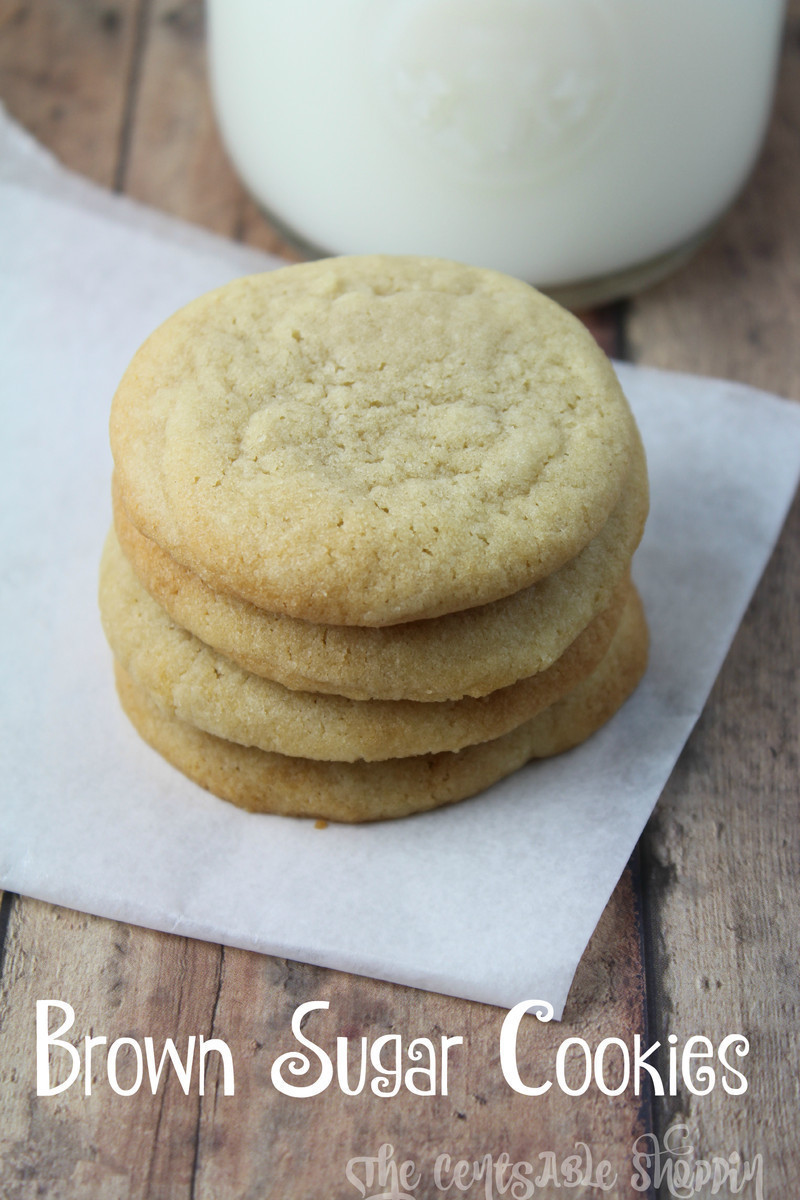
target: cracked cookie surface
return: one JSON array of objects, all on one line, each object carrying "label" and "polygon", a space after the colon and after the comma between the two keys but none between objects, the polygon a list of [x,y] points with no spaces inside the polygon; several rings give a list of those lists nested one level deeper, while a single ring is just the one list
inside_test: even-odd
[{"label": "cracked cookie surface", "polygon": [[634,440],[632,418],[609,363],[580,322],[526,285],[497,273],[437,260],[380,256],[324,260],[243,279],[197,300],[165,323],[137,353],[113,400],[111,433],[122,502],[135,527],[211,586],[274,612],[324,624],[380,626],[436,616],[488,603],[529,586],[571,560],[600,530],[617,504],[629,470]]}]

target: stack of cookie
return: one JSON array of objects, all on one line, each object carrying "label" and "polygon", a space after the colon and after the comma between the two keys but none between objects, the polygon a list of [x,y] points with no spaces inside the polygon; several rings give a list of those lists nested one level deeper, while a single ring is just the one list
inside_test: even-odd
[{"label": "stack of cookie", "polygon": [[519,280],[430,258],[367,257],[325,260],[236,281],[182,309],[145,342],[124,376],[111,409],[115,517],[101,566],[100,604],[123,707],[143,737],[183,772],[219,795],[251,810],[353,821],[401,816],[472,795],[529,760],[575,746],[606,721],[632,691],[644,670],[648,634],[628,569],[646,518],[648,494],[644,456],[635,424],[608,362],[579,322]]}]

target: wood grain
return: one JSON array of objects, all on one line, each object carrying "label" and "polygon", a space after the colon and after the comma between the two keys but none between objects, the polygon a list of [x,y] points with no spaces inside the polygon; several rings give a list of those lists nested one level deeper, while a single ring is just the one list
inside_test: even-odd
[{"label": "wood grain", "polygon": [[142,60],[138,76],[135,117],[123,175],[126,192],[136,198],[218,232],[291,259],[300,257],[261,215],[235,175],[218,136],[211,99],[205,50],[205,26],[202,0],[150,0],[145,25]]},{"label": "wood grain", "polygon": [[800,1147],[796,1133],[800,1032],[800,908],[798,838],[798,662],[800,658],[800,631],[790,608],[800,589],[800,503],[796,502],[782,539],[744,621],[708,705],[646,832],[644,868],[648,888],[655,1033],[663,1041],[672,1032],[682,1041],[699,1032],[718,1042],[727,1034],[742,1031],[750,1041],[750,1053],[744,1064],[750,1087],[744,1097],[692,1096],[684,1086],[676,1099],[659,1105],[658,1126],[662,1131],[671,1120],[688,1125],[690,1141],[702,1157],[738,1151],[744,1158],[763,1155],[766,1183],[763,1196],[776,1200],[792,1194],[800,1174]]},{"label": "wood grain", "polygon": [[0,0],[0,95],[8,110],[35,136],[79,172],[106,186],[113,186],[128,118],[128,101],[138,59],[140,18],[143,0],[109,0],[108,4],[84,0],[39,0],[35,3]]}]

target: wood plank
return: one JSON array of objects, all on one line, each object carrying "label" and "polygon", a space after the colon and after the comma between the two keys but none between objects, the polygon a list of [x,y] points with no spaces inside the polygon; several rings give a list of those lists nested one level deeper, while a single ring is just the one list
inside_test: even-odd
[{"label": "wood plank", "polygon": [[109,187],[115,182],[119,148],[126,120],[126,98],[135,63],[141,0],[111,0],[106,4],[88,4],[79,0],[0,0],[0,94],[10,113],[72,168]]},{"label": "wood plank", "polygon": [[682,1041],[699,1032],[717,1042],[729,1033],[742,1032],[750,1039],[750,1055],[744,1062],[750,1090],[742,1097],[726,1096],[718,1090],[706,1097],[694,1097],[684,1087],[675,1101],[659,1105],[657,1124],[662,1131],[672,1119],[688,1125],[692,1143],[701,1157],[738,1152],[745,1158],[763,1155],[766,1175],[764,1198],[777,1200],[792,1194],[800,1174],[800,1145],[797,1138],[795,1097],[800,1066],[800,870],[796,832],[800,815],[798,791],[798,705],[797,664],[800,659],[800,631],[792,611],[800,586],[800,502],[796,502],[784,535],[747,614],[710,701],[647,830],[644,872],[650,893],[654,1029],[661,1042],[672,1032]]},{"label": "wood plank", "polygon": [[[86,1035],[129,1036],[140,1040],[149,1034],[162,1041],[162,1031],[184,1046],[189,1033],[209,1035],[221,955],[220,948],[106,921],[25,899],[14,906],[9,925],[2,983],[4,999],[0,1043],[0,1094],[3,1098],[0,1162],[3,1200],[35,1194],[77,1197],[188,1196],[194,1163],[194,1140],[199,1108],[197,1095],[186,1098],[173,1077],[158,1095],[117,1096],[101,1076],[104,1060],[102,1049],[93,1052],[92,1096],[84,1096],[85,1076],[65,1093],[51,1097],[35,1097],[35,1006],[38,999],[64,1000],[73,1006],[78,1017],[68,1040],[76,1044]],[[64,1062],[52,1080],[67,1078],[66,1052],[60,1052]],[[120,1083],[129,1080],[120,1058]]]},{"label": "wood plank", "polygon": [[[764,1155],[764,1197],[778,1199],[795,1193],[800,1161],[793,1104],[799,1071],[800,947],[800,868],[795,833],[800,815],[798,791],[798,690],[799,634],[794,605],[800,588],[800,507],[797,503],[701,720],[647,830],[644,869],[647,892],[655,1032],[661,1038],[702,1033],[714,1039],[741,1030],[752,1042],[746,1072],[751,1086],[744,1097],[693,1096],[684,1088],[674,1101],[660,1104],[657,1123],[662,1132],[670,1120],[684,1122],[698,1155]],[[800,398],[800,161],[796,140],[800,110],[800,3],[793,0],[776,111],[763,158],[748,188],[706,248],[683,272],[630,304],[629,343],[638,362],[729,377]]]},{"label": "wood plank", "polygon": [[257,210],[233,171],[219,137],[212,108],[205,50],[205,31],[202,0],[153,0],[149,10],[143,42],[143,59],[138,82],[131,138],[123,175],[125,192],[140,200],[223,234],[288,258],[300,257]]}]

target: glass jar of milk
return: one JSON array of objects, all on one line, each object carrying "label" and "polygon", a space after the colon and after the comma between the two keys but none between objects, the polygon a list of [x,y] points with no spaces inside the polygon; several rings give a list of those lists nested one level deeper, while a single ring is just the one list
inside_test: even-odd
[{"label": "glass jar of milk", "polygon": [[409,253],[437,255],[506,271],[547,289],[574,306],[619,296],[662,275],[689,252],[731,202],[754,162],[768,120],[783,14],[784,0],[208,0],[212,85],[223,138],[246,185],[274,219],[315,253]]}]

